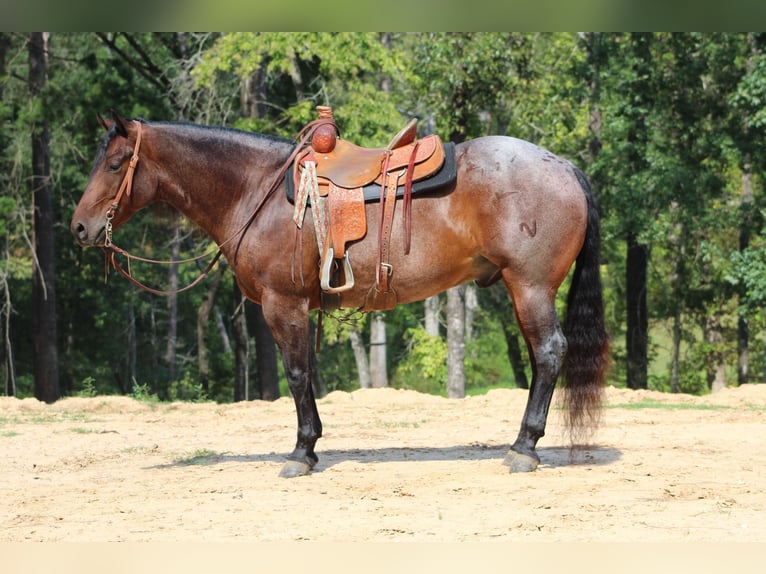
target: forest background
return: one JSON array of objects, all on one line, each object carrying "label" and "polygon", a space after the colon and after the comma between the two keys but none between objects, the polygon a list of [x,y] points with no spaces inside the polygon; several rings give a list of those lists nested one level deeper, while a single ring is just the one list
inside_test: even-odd
[{"label": "forest background", "polygon": [[[196,289],[167,299],[140,291],[116,276],[104,284],[104,261],[98,250],[80,250],[70,235],[69,220],[86,182],[103,132],[95,116],[113,108],[126,116],[216,124],[292,138],[315,114],[315,105],[332,105],[344,137],[362,145],[383,145],[412,115],[420,118],[420,130],[454,142],[495,133],[531,140],[570,160],[590,175],[602,216],[602,271],[613,358],[610,385],[700,394],[726,386],[766,380],[766,247],[763,242],[764,210],[763,175],[766,164],[766,33],[20,33],[2,32],[0,40],[0,380],[6,394],[52,401],[62,396],[123,393],[166,400],[215,400],[272,399],[287,393],[277,351],[256,305],[243,302],[226,264]],[[528,386],[531,374],[509,300],[501,286],[481,290],[467,284],[424,302],[366,316],[347,312],[325,317],[315,382],[318,392],[387,385],[456,396],[498,386]],[[150,257],[197,255],[210,247],[209,239],[173,212],[160,207],[139,215],[119,231],[120,244]],[[133,268],[145,281],[167,288],[187,283],[200,272],[196,265]]]}]

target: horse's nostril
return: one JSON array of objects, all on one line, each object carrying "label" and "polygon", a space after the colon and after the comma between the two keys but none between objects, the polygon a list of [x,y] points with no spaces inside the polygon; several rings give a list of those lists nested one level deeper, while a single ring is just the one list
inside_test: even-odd
[{"label": "horse's nostril", "polygon": [[83,240],[87,239],[87,231],[85,227],[82,223],[77,223],[74,227],[74,229],[75,235],[78,239]]}]

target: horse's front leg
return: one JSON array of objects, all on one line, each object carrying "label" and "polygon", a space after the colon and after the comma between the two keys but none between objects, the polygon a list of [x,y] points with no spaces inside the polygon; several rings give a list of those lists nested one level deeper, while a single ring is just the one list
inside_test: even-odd
[{"label": "horse's front leg", "polygon": [[311,382],[309,351],[309,332],[308,301],[301,299],[288,298],[276,295],[265,295],[262,301],[264,316],[271,329],[275,340],[281,352],[289,387],[295,402],[298,424],[296,445],[280,473],[281,477],[289,478],[305,475],[319,462],[314,450],[317,439],[322,436],[322,427]]}]

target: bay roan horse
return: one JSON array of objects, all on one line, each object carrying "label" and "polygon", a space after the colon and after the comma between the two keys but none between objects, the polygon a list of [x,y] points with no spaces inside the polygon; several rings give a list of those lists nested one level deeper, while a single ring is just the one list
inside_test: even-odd
[{"label": "bay roan horse", "polygon": [[[470,280],[484,286],[500,279],[512,297],[518,324],[528,346],[533,377],[520,431],[504,462],[513,471],[533,471],[540,461],[535,448],[545,429],[547,416],[559,372],[563,373],[565,419],[573,432],[591,428],[597,420],[608,359],[608,338],[605,330],[599,262],[600,240],[598,215],[586,177],[568,162],[531,143],[509,137],[490,136],[456,145],[457,179],[445,189],[412,199],[411,253],[404,255],[400,209],[395,214],[390,252],[391,282],[399,304],[418,301]],[[115,230],[141,208],[162,200],[187,216],[220,245],[245,296],[260,305],[280,349],[297,412],[297,442],[280,475],[290,477],[307,474],[318,461],[314,445],[323,432],[310,380],[309,311],[320,306],[319,254],[312,224],[302,225],[302,249],[294,250],[296,227],[292,220],[293,208],[286,198],[284,180],[272,186],[296,142],[224,128],[123,118],[114,112],[111,120],[100,119],[107,131],[70,227],[81,246],[105,246],[108,219]],[[361,307],[376,275],[378,203],[374,202],[366,205],[369,228],[365,237],[350,246],[355,273],[355,288],[343,294],[344,307]],[[563,330],[557,316],[554,297],[575,261]],[[140,131],[140,161],[129,168]],[[118,192],[124,179],[130,179],[127,193]],[[231,234],[240,231],[242,236],[231,242]]]}]

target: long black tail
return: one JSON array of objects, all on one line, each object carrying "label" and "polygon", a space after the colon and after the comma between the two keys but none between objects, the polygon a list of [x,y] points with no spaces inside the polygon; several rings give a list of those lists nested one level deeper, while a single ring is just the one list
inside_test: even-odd
[{"label": "long black tail", "polygon": [[568,296],[564,331],[568,344],[568,348],[562,371],[564,393],[563,398],[572,445],[587,439],[599,423],[605,382],[610,363],[610,345],[605,323],[602,285],[600,273],[600,228],[599,215],[588,179],[580,170],[575,168],[576,175],[587,198],[588,214],[586,238],[577,259]]}]

